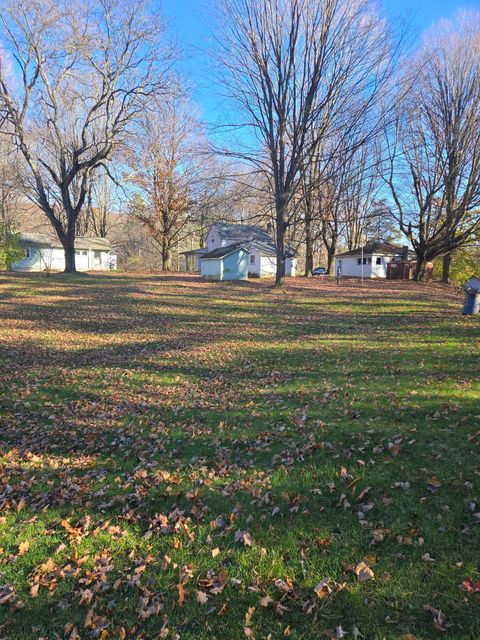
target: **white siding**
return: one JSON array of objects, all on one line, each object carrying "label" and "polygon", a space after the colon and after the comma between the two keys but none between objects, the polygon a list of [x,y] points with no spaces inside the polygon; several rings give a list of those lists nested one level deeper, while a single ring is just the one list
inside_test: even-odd
[{"label": "white siding", "polygon": [[296,277],[297,264],[298,262],[297,258],[287,258],[286,261],[286,274],[287,276]]},{"label": "white siding", "polygon": [[260,269],[261,271],[261,261],[262,259],[259,254],[255,253],[256,254],[249,254],[248,259],[248,273],[257,276],[261,275]]},{"label": "white siding", "polygon": [[229,244],[233,244],[238,241],[234,239],[221,239],[217,231],[211,226],[207,235],[206,239],[206,243],[205,245],[209,252],[219,247],[226,246],[231,245]]},{"label": "white siding", "polygon": [[[386,278],[387,274],[387,266],[389,262],[390,262],[392,258],[388,256],[374,256],[372,262],[372,277],[379,278]],[[379,260],[381,264],[377,264],[377,260]]]},{"label": "white siding", "polygon": [[[17,271],[41,272],[44,271],[63,271],[65,267],[65,263],[64,252],[62,248],[34,247],[29,247],[29,257],[26,257],[12,265],[12,270]],[[110,270],[110,264],[111,256],[109,251],[99,251],[96,257],[93,250],[76,250],[76,267],[78,271],[99,270]],[[114,268],[116,268],[116,256],[114,256]]]},{"label": "white siding", "polygon": [[[336,275],[338,270],[338,266],[341,265],[341,276],[362,277],[362,266],[363,266],[363,278],[386,278],[387,272],[387,264],[391,261],[392,256],[375,255],[365,255],[364,259],[368,263],[364,264],[358,263],[361,259],[361,255],[349,256],[340,256],[335,259],[335,271],[334,275]],[[381,264],[376,264],[378,259]]]},{"label": "white siding", "polygon": [[36,271],[59,270],[63,270],[65,265],[63,249],[58,248],[38,247],[28,247],[29,256],[22,259],[12,265],[12,270],[17,271]]},{"label": "white siding", "polygon": [[276,271],[276,257],[262,256],[260,259],[261,265],[260,272],[260,276],[263,277],[275,275]]}]

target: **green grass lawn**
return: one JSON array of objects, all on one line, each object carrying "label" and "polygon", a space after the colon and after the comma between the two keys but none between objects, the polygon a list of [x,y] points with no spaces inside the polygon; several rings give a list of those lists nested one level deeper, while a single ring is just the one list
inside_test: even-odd
[{"label": "green grass lawn", "polygon": [[270,282],[206,283],[193,276],[117,275],[76,276],[0,275],[0,638],[197,640],[358,638],[373,639],[480,639],[480,318],[461,316],[462,293],[441,286],[385,282],[360,283],[291,280],[284,291],[274,289]]}]

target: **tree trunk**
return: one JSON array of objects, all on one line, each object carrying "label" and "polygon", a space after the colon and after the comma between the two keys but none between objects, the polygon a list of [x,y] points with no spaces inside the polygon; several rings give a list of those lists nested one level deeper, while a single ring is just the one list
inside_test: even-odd
[{"label": "tree trunk", "polygon": [[335,252],[335,246],[334,246],[327,248],[327,271],[328,275],[331,275],[331,271],[332,269]]},{"label": "tree trunk", "polygon": [[170,248],[168,247],[164,247],[162,251],[162,270],[165,271],[171,271],[172,269],[172,253]]},{"label": "tree trunk", "polygon": [[314,256],[313,255],[313,243],[311,227],[311,221],[308,216],[305,223],[305,248],[306,252],[305,257],[305,277],[312,277],[313,265]]},{"label": "tree trunk", "polygon": [[447,285],[450,281],[450,274],[451,258],[451,254],[447,254],[443,256],[442,273],[442,282],[447,283]]},{"label": "tree trunk", "polygon": [[275,286],[283,286],[285,282],[286,245],[285,244],[285,224],[286,202],[286,194],[280,194],[276,200],[276,252],[277,256],[276,275]]},{"label": "tree trunk", "polygon": [[75,236],[72,234],[67,234],[62,241],[65,257],[65,266],[64,273],[76,273],[75,247]]},{"label": "tree trunk", "polygon": [[417,254],[416,262],[416,266],[414,276],[414,281],[419,282],[425,282],[425,274],[426,260],[424,256],[419,257]]}]

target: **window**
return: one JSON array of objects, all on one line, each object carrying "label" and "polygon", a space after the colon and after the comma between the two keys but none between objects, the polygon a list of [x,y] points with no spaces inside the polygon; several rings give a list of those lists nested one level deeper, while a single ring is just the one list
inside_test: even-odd
[{"label": "window", "polygon": [[75,250],[75,254],[76,256],[80,256],[81,254],[82,253],[78,250]]},{"label": "window", "polygon": [[371,264],[372,263],[372,259],[370,256],[368,259],[368,264]]},{"label": "window", "polygon": [[366,265],[367,263],[367,258],[363,258],[363,265]]},{"label": "window", "polygon": [[361,265],[362,261],[361,262],[361,258],[358,258],[357,260],[357,264],[360,265]]},{"label": "window", "polygon": [[250,256],[250,264],[254,264],[255,262],[255,256],[256,255],[252,254]]},{"label": "window", "polygon": [[84,250],[86,251],[82,251],[82,255],[85,256],[89,255],[88,254],[88,251]]},{"label": "window", "polygon": [[377,265],[381,265],[382,264],[382,260],[381,257],[377,257],[376,259],[376,263]]}]

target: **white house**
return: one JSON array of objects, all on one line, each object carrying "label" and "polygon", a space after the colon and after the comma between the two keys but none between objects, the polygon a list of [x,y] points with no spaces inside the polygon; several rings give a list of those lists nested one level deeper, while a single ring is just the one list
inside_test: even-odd
[{"label": "white house", "polygon": [[[211,264],[202,268],[202,264],[208,260],[220,260],[214,252],[222,247],[241,246],[248,255],[248,277],[261,277],[275,275],[276,271],[276,249],[275,244],[269,232],[255,225],[239,224],[223,222],[217,222],[212,224],[208,232],[204,248],[184,253],[187,271],[209,271],[213,268]],[[286,276],[296,276],[297,261],[294,250],[288,246],[286,262]],[[243,267],[238,273],[243,273]],[[210,273],[207,277],[212,277]],[[220,276],[220,272],[216,275]]]},{"label": "white house", "polygon": [[394,260],[408,260],[414,255],[407,247],[403,247],[388,243],[379,241],[371,242],[360,248],[335,255],[335,275],[357,277],[372,278],[386,278],[388,264]]},{"label": "white house", "polygon": [[[12,269],[16,271],[63,271],[65,267],[65,260],[63,247],[59,241],[45,234],[35,233],[21,233],[19,239],[20,245],[25,252],[25,257],[13,264]],[[79,237],[75,239],[76,267],[78,271],[103,270],[117,269],[117,257],[109,240],[102,238],[95,238]]]}]

